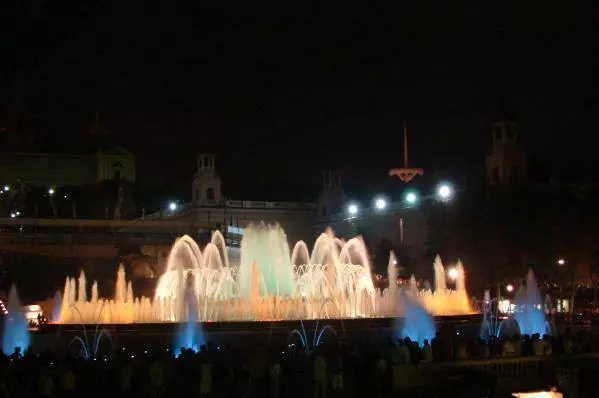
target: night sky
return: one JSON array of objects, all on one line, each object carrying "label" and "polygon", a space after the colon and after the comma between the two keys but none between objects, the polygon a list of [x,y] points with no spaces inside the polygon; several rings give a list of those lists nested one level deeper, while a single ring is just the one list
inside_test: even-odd
[{"label": "night sky", "polygon": [[388,169],[402,164],[402,122],[407,118],[410,135],[411,164],[424,168],[429,181],[442,177],[463,183],[481,176],[490,139],[489,122],[506,115],[517,121],[531,161],[553,167],[596,162],[593,135],[599,131],[599,6],[571,1],[480,1],[450,2],[452,6],[423,1],[352,2],[214,2],[194,1],[188,6],[164,1],[159,8],[150,8],[150,2],[4,0],[5,11],[2,55],[2,124],[12,126],[8,110],[17,110],[19,134],[32,134],[35,148],[69,150],[93,147],[93,142],[87,133],[96,109],[112,140],[138,155],[138,175],[142,183],[168,184],[172,190],[188,196],[197,152],[215,151],[225,194],[238,199],[316,199],[320,170],[331,167],[343,170],[344,186],[363,195],[400,186],[400,182],[387,177]]}]

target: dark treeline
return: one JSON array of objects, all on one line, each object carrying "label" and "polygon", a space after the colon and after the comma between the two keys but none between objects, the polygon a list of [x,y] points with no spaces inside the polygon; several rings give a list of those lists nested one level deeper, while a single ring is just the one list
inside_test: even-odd
[{"label": "dark treeline", "polygon": [[[540,278],[557,281],[571,280],[573,271],[577,278],[590,278],[597,264],[599,220],[599,187],[564,186],[529,184],[520,186],[480,186],[460,193],[454,202],[446,205],[436,205],[429,208],[428,226],[427,259],[431,261],[436,253],[441,254],[442,258],[455,260],[459,258],[466,264],[470,286],[482,287],[524,277],[530,267]],[[559,267],[556,261],[562,257],[566,263]]]}]

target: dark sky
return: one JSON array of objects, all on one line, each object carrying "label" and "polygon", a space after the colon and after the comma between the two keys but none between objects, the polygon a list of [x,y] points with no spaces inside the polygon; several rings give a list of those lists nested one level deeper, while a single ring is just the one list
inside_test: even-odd
[{"label": "dark sky", "polygon": [[400,184],[387,178],[387,170],[402,163],[402,119],[408,118],[412,164],[425,168],[429,180],[441,176],[458,181],[481,174],[489,139],[488,124],[505,113],[517,120],[531,158],[548,164],[596,163],[593,136],[599,129],[599,7],[574,1],[456,1],[450,6],[424,1],[351,2],[201,2],[164,2],[157,9],[138,1],[24,0],[4,0],[6,26],[15,27],[3,32],[2,81],[3,124],[11,125],[6,110],[18,109],[19,131],[33,134],[38,146],[66,149],[91,146],[87,132],[96,108],[112,139],[138,155],[138,174],[143,181],[169,182],[187,195],[198,151],[216,151],[226,194],[235,198],[276,199],[300,196],[315,199],[320,170],[331,166],[343,170],[345,183],[352,189],[370,193]]}]

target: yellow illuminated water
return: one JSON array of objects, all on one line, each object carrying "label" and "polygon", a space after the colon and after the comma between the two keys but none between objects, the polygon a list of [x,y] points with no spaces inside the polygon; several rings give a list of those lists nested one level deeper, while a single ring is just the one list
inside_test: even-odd
[{"label": "yellow illuminated water", "polygon": [[[133,323],[184,322],[188,316],[186,298],[191,293],[196,298],[199,321],[248,321],[386,317],[399,316],[404,312],[396,284],[382,291],[374,287],[367,250],[361,237],[351,239],[347,242],[335,237],[330,229],[318,237],[311,254],[303,241],[297,242],[291,251],[282,227],[262,224],[246,228],[241,246],[241,258],[238,264],[230,263],[222,234],[218,231],[214,232],[210,243],[202,251],[191,237],[184,236],[176,240],[167,259],[166,270],[158,281],[153,298],[134,296],[131,282],[126,279],[124,268],[120,266],[117,273],[115,294],[113,298],[98,298],[98,283],[93,282],[89,299],[87,293],[88,285],[83,271],[78,279],[66,277],[58,323],[108,323],[112,324]],[[455,275],[455,289],[447,289],[445,270],[438,256],[434,262],[435,288],[419,290],[413,277],[405,292],[432,315],[459,315],[473,313],[465,286],[465,276],[462,264],[457,263]],[[389,264],[389,280],[396,280],[395,259],[392,255]]]}]

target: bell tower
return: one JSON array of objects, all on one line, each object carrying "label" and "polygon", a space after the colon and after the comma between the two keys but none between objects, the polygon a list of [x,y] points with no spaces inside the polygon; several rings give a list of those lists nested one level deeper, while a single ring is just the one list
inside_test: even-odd
[{"label": "bell tower", "polygon": [[486,162],[486,179],[489,184],[494,184],[515,183],[524,181],[526,177],[526,156],[520,144],[518,134],[518,127],[516,123],[509,121],[499,121],[491,124],[491,131],[492,139],[491,152],[487,155]]},{"label": "bell tower", "polygon": [[343,199],[343,192],[341,188],[341,177],[339,172],[328,170],[323,173],[323,186],[319,196],[318,207],[318,218],[325,218],[342,211]]},{"label": "bell tower", "polygon": [[221,201],[221,182],[218,174],[215,168],[215,156],[212,154],[201,153],[203,154],[198,154],[196,160],[197,168],[194,180],[192,184],[192,202],[193,202],[200,206],[218,206]]}]

